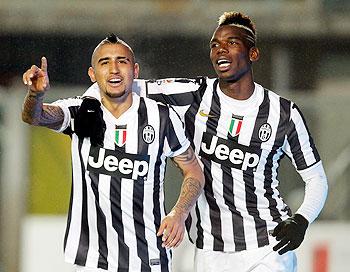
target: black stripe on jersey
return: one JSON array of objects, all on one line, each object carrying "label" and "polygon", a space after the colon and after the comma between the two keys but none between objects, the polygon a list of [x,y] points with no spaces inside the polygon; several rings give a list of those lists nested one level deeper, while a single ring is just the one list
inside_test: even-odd
[{"label": "black stripe on jersey", "polygon": [[124,227],[122,222],[121,199],[121,183],[119,179],[112,177],[111,176],[110,187],[111,210],[112,218],[112,226],[116,231],[118,235],[118,272],[128,271],[129,267],[129,247],[125,244],[124,237]]},{"label": "black stripe on jersey", "polygon": [[[148,244],[145,235],[145,229],[143,215],[144,208],[143,204],[144,198],[144,183],[139,181],[134,181],[133,192],[133,211],[134,225],[137,238],[137,253],[141,260],[141,271],[151,271],[149,264]],[[148,123],[147,109],[145,103],[144,98],[140,98],[140,102],[138,112],[138,126],[143,129]],[[142,133],[138,133],[138,147],[137,154],[148,154],[148,146],[144,142]]]},{"label": "black stripe on jersey", "polygon": [[193,92],[186,92],[188,93],[174,94],[165,95],[161,94],[147,94],[147,95],[149,98],[165,104],[180,106],[186,106],[190,104],[192,104],[194,95],[193,96]]},{"label": "black stripe on jersey", "polygon": [[[159,143],[159,148],[157,156],[157,160],[155,164],[154,175],[153,201],[154,207],[153,206],[154,223],[157,231],[158,231],[161,223],[161,214],[160,191],[160,167],[162,163],[161,158],[162,151],[164,147],[164,141],[162,140],[166,135],[159,135],[160,138]],[[162,240],[161,236],[157,236],[157,247],[160,253],[161,269],[162,272],[168,272],[169,270],[168,265],[169,267],[169,262],[167,254],[166,249],[162,247]],[[169,114],[168,108],[158,104],[158,108],[160,116],[160,119],[159,131],[166,131],[167,122],[168,118],[162,118],[161,116]]]},{"label": "black stripe on jersey", "polygon": [[[76,115],[79,108],[79,106],[72,106],[68,107],[68,109],[70,113],[71,118],[73,118],[74,119]],[[65,134],[71,136],[73,133],[73,131],[70,125],[62,132]]]},{"label": "black stripe on jersey", "polygon": [[67,243],[68,235],[71,223],[72,212],[73,198],[74,190],[73,192],[74,187],[73,182],[73,172],[72,175],[72,179],[71,177],[72,182],[71,187],[71,192],[70,196],[69,209],[68,213],[66,229],[64,239],[64,251],[65,251]]},{"label": "black stripe on jersey", "polygon": [[[268,200],[270,213],[273,220],[278,223],[281,222],[281,215],[277,207],[277,203],[273,196],[273,191],[271,186],[272,180],[272,176],[273,158],[276,154],[278,149],[283,145],[284,137],[289,120],[290,116],[290,101],[283,98],[279,98],[280,110],[280,116],[278,125],[275,139],[274,144],[271,151],[267,157],[264,172],[264,178],[265,176],[264,185],[265,192],[264,197]],[[280,165],[280,161],[283,157],[283,155],[277,160],[277,165]],[[278,171],[278,169],[275,170]]]},{"label": "black stripe on jersey", "polygon": [[107,242],[107,237],[106,218],[104,213],[101,209],[101,207],[99,203],[99,193],[98,189],[99,185],[99,175],[100,174],[89,171],[89,175],[91,179],[91,187],[93,191],[95,199],[96,211],[97,220],[98,240],[99,249],[98,252],[99,252],[98,267],[103,269],[108,270],[108,262],[107,258],[108,254],[108,250],[106,240]]},{"label": "black stripe on jersey", "polygon": [[85,174],[85,168],[83,164],[83,160],[81,152],[83,141],[82,139],[79,139],[78,145],[79,155],[81,165],[82,181],[82,200],[81,223],[81,230],[80,235],[79,244],[75,261],[74,263],[78,265],[85,266],[89,247],[89,227],[88,223],[87,192],[87,186],[85,177],[84,172]]},{"label": "black stripe on jersey", "polygon": [[[293,156],[294,159],[298,170],[302,170],[307,168],[315,164],[320,161],[320,156],[316,148],[315,147],[313,139],[311,136],[309,129],[307,125],[304,117],[297,105],[293,103],[292,108],[295,108],[298,112],[302,119],[308,134],[310,145],[312,149],[313,154],[315,158],[315,162],[311,165],[307,165],[302,152],[301,147],[299,150],[295,149],[292,150]],[[297,140],[296,141],[300,148],[300,144],[298,135],[296,135]],[[299,160],[300,157],[300,162]]]},{"label": "black stripe on jersey", "polygon": [[[121,199],[121,178],[111,177],[110,184],[110,198],[111,204],[112,226],[116,231],[118,235],[118,272],[123,272],[129,270],[129,248],[126,244],[124,238],[124,228],[122,216]],[[125,145],[122,147],[120,147],[115,144],[115,148],[121,152],[125,153]]]},{"label": "black stripe on jersey", "polygon": [[[165,125],[167,125],[166,135],[167,141],[172,152],[175,152],[181,148],[182,146],[177,137],[175,137],[173,136],[177,134],[176,133],[173,124],[170,119],[170,116],[169,118],[169,122]],[[167,111],[169,111],[168,108]]]},{"label": "black stripe on jersey", "polygon": [[[209,206],[210,214],[211,228],[212,226],[211,232],[214,238],[213,251],[223,251],[224,245],[222,237],[221,220],[220,210],[216,202],[214,195],[212,186],[213,184],[213,179],[211,173],[211,163],[209,160],[202,157],[202,161],[204,166],[204,174],[206,178],[204,190],[207,201]],[[220,116],[220,103],[218,95],[216,90],[218,83],[218,79],[216,79],[213,84],[213,94],[211,106],[209,113],[209,115]],[[212,135],[217,135],[218,118],[208,118],[206,126],[206,132]],[[203,237],[203,233],[199,233],[200,229],[198,229],[197,240],[196,245],[203,245],[203,241],[199,240],[200,237]]]},{"label": "black stripe on jersey", "polygon": [[185,120],[186,134],[190,140],[192,148],[195,150],[194,144],[193,143],[195,127],[195,117],[199,109],[202,98],[207,88],[207,84],[205,80],[203,80],[201,84],[197,90],[194,94],[195,99],[194,100],[194,101],[186,112],[185,115]]},{"label": "black stripe on jersey", "polygon": [[[245,183],[246,201],[248,213],[254,218],[256,231],[257,231],[257,236],[258,248],[269,244],[268,235],[266,224],[266,221],[260,218],[259,214],[259,210],[257,208],[257,195],[255,194],[254,177],[254,173],[252,168],[248,168],[247,170],[243,172],[243,179]],[[252,137],[250,145],[254,145],[255,148],[259,148],[258,154],[260,158],[261,152],[261,141],[259,138],[259,130],[262,125],[266,123],[269,115],[270,105],[270,100],[268,96],[268,91],[264,89],[264,99],[262,103],[259,108],[253,131]]]},{"label": "black stripe on jersey", "polygon": [[[223,172],[223,196],[225,203],[228,207],[232,214],[232,220],[233,234],[235,246],[235,251],[241,251],[246,249],[245,234],[243,222],[243,218],[240,211],[237,210],[234,199],[234,185],[235,185],[231,170],[231,167],[229,167],[222,165],[221,168]],[[237,142],[239,134],[234,137],[228,132],[227,137],[229,141]]]},{"label": "black stripe on jersey", "polygon": [[[191,105],[194,101],[195,96],[194,92],[186,92],[178,94],[168,94],[170,95],[160,93],[156,94],[149,94],[148,89],[148,84],[151,83],[157,82],[157,80],[148,80],[150,81],[146,81],[146,96],[156,101],[171,105],[180,106],[186,106]],[[203,81],[206,86],[205,81],[203,77],[199,77],[195,80],[189,79],[183,78],[185,79],[175,79],[174,82],[182,83],[187,84],[191,82],[193,83],[202,84]],[[162,80],[159,80],[159,85],[161,85]],[[165,80],[165,85],[166,83],[166,78]]]}]

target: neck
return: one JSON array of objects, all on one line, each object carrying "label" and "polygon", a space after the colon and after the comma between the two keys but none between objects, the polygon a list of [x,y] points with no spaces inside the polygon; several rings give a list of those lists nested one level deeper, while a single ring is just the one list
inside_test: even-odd
[{"label": "neck", "polygon": [[225,95],[237,100],[245,100],[249,98],[253,93],[255,88],[254,82],[252,77],[244,77],[236,81],[227,81],[223,79],[219,79],[219,86]]},{"label": "neck", "polygon": [[111,112],[114,117],[118,118],[131,107],[133,101],[131,92],[127,94],[128,95],[118,98],[111,98],[107,96],[102,94],[102,98],[101,101],[104,106],[107,110]]}]

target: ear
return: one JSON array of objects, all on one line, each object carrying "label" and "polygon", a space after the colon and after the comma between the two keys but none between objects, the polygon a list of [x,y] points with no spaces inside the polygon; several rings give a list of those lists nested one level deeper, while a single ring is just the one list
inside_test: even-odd
[{"label": "ear", "polygon": [[251,62],[255,62],[259,60],[260,56],[260,53],[258,48],[256,47],[252,47],[251,49],[250,47],[249,54],[249,58]]},{"label": "ear", "polygon": [[94,82],[92,83],[96,82],[95,74],[94,71],[93,67],[89,67],[88,72],[88,74],[90,78],[91,82]]},{"label": "ear", "polygon": [[138,78],[139,74],[139,72],[140,68],[138,63],[135,63],[134,66],[134,79]]}]

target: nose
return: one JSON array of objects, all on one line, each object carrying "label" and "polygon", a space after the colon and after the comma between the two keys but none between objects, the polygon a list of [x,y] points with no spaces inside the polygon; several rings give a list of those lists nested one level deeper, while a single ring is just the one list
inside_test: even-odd
[{"label": "nose", "polygon": [[226,45],[225,44],[221,44],[220,46],[219,44],[219,47],[217,51],[219,53],[227,53],[228,51],[228,49]]},{"label": "nose", "polygon": [[109,68],[110,68],[109,71],[110,69],[110,73],[117,73],[119,72],[118,61],[112,61]]}]

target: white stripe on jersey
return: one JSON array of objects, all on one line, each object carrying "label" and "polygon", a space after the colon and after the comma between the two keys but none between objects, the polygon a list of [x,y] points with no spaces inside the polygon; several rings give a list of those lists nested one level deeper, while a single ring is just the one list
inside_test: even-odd
[{"label": "white stripe on jersey", "polygon": [[[73,188],[65,241],[65,261],[82,266],[101,268],[111,271],[116,271],[120,269],[130,271],[171,271],[171,251],[161,247],[161,238],[155,235],[165,214],[163,182],[165,170],[166,157],[175,156],[184,152],[190,144],[185,135],[182,122],[172,110],[152,100],[141,98],[133,93],[133,104],[118,120],[102,106],[104,120],[106,124],[106,128],[103,148],[91,146],[89,139],[79,140],[70,127],[83,98],[76,98],[57,101],[55,104],[61,107],[65,115],[64,125],[59,131],[71,135],[72,141]],[[127,126],[127,135],[125,144],[117,148],[116,139],[116,127],[120,125]],[[88,95],[98,97],[95,89],[95,93],[90,91]],[[148,139],[143,133],[146,126]]]},{"label": "white stripe on jersey", "polygon": [[[198,248],[222,251],[237,251],[265,246],[271,242],[267,231],[272,229],[290,214],[290,210],[281,197],[278,188],[277,171],[281,157],[286,153],[293,161],[297,158],[295,165],[298,170],[308,168],[320,160],[316,148],[300,113],[293,103],[264,88],[255,83],[255,91],[251,97],[244,101],[237,101],[225,95],[217,85],[217,79],[200,78],[196,80],[186,79],[168,79],[157,81],[137,81],[135,87],[140,94],[171,105],[176,111],[178,106],[184,108],[188,107],[187,112],[178,111],[185,123],[187,131],[191,138],[195,152],[200,157],[206,178],[205,192],[198,199],[196,209],[191,212],[192,225],[189,231],[192,240]],[[230,135],[229,128],[232,117],[242,121],[242,126],[239,133]]]}]

